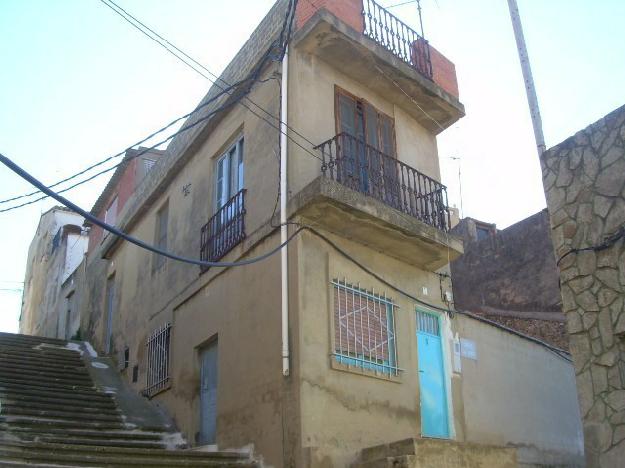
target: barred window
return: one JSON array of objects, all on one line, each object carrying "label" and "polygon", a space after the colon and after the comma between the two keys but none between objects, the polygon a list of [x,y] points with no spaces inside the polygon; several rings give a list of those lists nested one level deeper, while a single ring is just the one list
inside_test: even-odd
[{"label": "barred window", "polygon": [[398,375],[397,358],[394,315],[395,303],[384,294],[378,294],[373,291],[368,291],[357,285],[348,284],[345,280],[335,280],[331,282],[334,286],[334,346],[333,357],[337,363],[365,370],[369,370],[391,375]]},{"label": "barred window", "polygon": [[150,398],[163,390],[169,388],[170,380],[169,368],[170,358],[170,347],[171,323],[166,323],[151,334],[147,343],[147,377],[146,388],[143,393]]}]

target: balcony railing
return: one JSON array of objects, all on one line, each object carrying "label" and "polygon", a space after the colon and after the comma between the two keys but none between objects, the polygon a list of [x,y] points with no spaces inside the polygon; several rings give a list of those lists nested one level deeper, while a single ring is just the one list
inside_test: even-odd
[{"label": "balcony railing", "polygon": [[391,52],[403,61],[410,65],[427,78],[432,79],[432,68],[429,44],[423,37],[384,8],[372,0],[363,0],[364,34]]},{"label": "balcony railing", "polygon": [[410,215],[440,230],[448,232],[450,225],[450,216],[447,200],[447,192],[445,186],[411,167],[346,133],[342,133],[316,147],[321,151],[322,157],[321,171],[324,176],[336,181],[349,188],[370,196],[402,212]]},{"label": "balcony railing", "polygon": [[[245,226],[245,196],[246,190],[242,189],[225,203],[226,204],[217,211],[201,229],[201,242],[200,259],[204,261],[217,261],[224,256],[246,237]],[[206,267],[201,269],[205,271]]]}]

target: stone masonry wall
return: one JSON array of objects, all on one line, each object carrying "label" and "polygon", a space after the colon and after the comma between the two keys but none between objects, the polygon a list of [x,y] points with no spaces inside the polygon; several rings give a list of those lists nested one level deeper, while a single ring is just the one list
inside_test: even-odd
[{"label": "stone masonry wall", "polygon": [[[563,308],[566,315],[571,351],[575,366],[579,400],[584,427],[585,448],[588,467],[622,467],[625,459],[625,240],[623,235],[625,220],[625,105],[545,153],[541,159],[544,186],[550,213],[553,245],[559,262]],[[611,236],[619,238],[604,249],[595,249]]]}]

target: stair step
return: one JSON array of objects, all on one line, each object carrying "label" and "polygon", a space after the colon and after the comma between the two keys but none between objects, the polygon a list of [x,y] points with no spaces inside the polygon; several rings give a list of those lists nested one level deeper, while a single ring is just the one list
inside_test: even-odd
[{"label": "stair step", "polygon": [[16,334],[4,332],[0,332],[0,342],[9,341],[31,342],[40,343],[49,343],[53,344],[66,345],[68,341],[62,339],[20,334]]},{"label": "stair step", "polygon": [[0,442],[0,456],[6,456],[31,461],[60,462],[67,463],[78,462],[86,466],[101,465],[154,467],[163,466],[171,467],[180,466],[198,467],[203,466],[213,467],[226,466],[243,466],[251,467],[255,465],[240,454],[223,452],[214,453],[181,451],[170,451],[162,449],[132,449],[91,446],[75,446],[63,444],[41,444],[37,443],[25,445],[18,442]]},{"label": "stair step", "polygon": [[30,406],[35,405],[47,406],[68,405],[77,408],[91,409],[94,411],[118,410],[112,398],[108,397],[99,399],[95,399],[90,397],[81,398],[77,398],[73,396],[61,397],[56,394],[53,396],[47,397],[36,394],[30,394],[26,393],[9,391],[0,389],[0,400],[1,404],[26,405]]},{"label": "stair step", "polygon": [[30,410],[53,411],[66,411],[80,413],[88,415],[121,415],[121,411],[114,406],[105,408],[99,407],[94,407],[85,401],[81,405],[77,405],[76,402],[60,402],[46,403],[29,401],[6,399],[0,397],[1,406],[0,407],[0,412],[8,408],[12,409],[17,408],[26,408]]},{"label": "stair step", "polygon": [[87,370],[85,362],[80,358],[68,364],[60,361],[56,359],[43,356],[30,356],[26,360],[23,355],[18,355],[10,353],[4,353],[0,352],[0,362],[7,363],[7,365],[15,364],[16,365],[28,365],[36,367],[44,366],[47,368],[75,370],[73,369],[82,369]]},{"label": "stair step", "polygon": [[70,419],[58,418],[45,418],[22,415],[0,415],[0,423],[6,423],[12,426],[25,426],[47,428],[65,428],[88,429],[129,429],[127,425],[121,422],[105,421],[78,421]]},{"label": "stair step", "polygon": [[96,390],[92,383],[89,385],[67,384],[51,379],[32,380],[25,378],[21,378],[18,376],[10,376],[0,375],[0,386],[9,386],[12,384],[20,385],[28,387],[34,387],[44,389],[66,390],[87,392],[91,391],[96,392]]},{"label": "stair step", "polygon": [[25,360],[22,362],[12,359],[5,359],[0,356],[0,368],[9,370],[30,371],[37,372],[54,373],[66,375],[89,376],[89,370],[84,366],[75,366],[61,365],[49,363],[41,364],[43,363],[34,363],[29,360]]},{"label": "stair step", "polygon": [[30,416],[39,418],[54,419],[58,418],[75,421],[80,424],[83,420],[90,421],[100,421],[105,422],[109,421],[114,422],[123,422],[121,415],[117,414],[112,415],[99,413],[93,414],[68,410],[44,410],[35,408],[25,407],[5,406],[3,405],[0,411],[0,414],[5,415],[11,415]]},{"label": "stair step", "polygon": [[82,372],[77,372],[61,371],[36,369],[24,367],[22,368],[6,366],[4,367],[0,361],[0,379],[6,377],[19,377],[23,379],[50,380],[64,382],[78,382],[92,384],[92,380],[86,370]]},{"label": "stair step", "polygon": [[[107,438],[82,437],[61,436],[57,437],[45,435],[35,437],[37,442],[60,444],[83,445],[99,446],[118,447],[128,448],[151,449],[164,449],[165,447],[161,439],[155,440],[128,439],[126,438]],[[23,437],[21,440],[25,440]],[[100,436],[104,437],[105,435]]]},{"label": "stair step", "polygon": [[95,402],[114,402],[110,394],[103,393],[96,389],[92,388],[82,390],[73,388],[63,389],[35,386],[27,384],[29,383],[0,381],[0,395],[5,394],[18,394],[26,396],[36,396],[50,398],[85,400],[92,400]]},{"label": "stair step", "polygon": [[164,433],[160,432],[149,432],[142,430],[133,429],[117,430],[112,429],[104,430],[99,430],[76,428],[41,428],[30,426],[11,426],[0,423],[0,433],[10,433],[20,438],[46,437],[75,438],[87,440],[92,439],[100,439],[104,438],[113,440],[162,441]]}]

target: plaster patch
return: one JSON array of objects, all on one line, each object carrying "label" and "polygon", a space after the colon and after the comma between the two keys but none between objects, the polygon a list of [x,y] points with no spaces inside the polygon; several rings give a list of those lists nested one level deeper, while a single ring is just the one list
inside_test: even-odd
[{"label": "plaster patch", "polygon": [[84,346],[86,349],[89,356],[94,357],[94,358],[99,356],[90,343],[85,341],[84,343],[83,341]]},{"label": "plaster patch", "polygon": [[97,362],[92,362],[91,365],[93,367],[101,369],[105,369],[109,368],[109,366],[103,363]]}]

